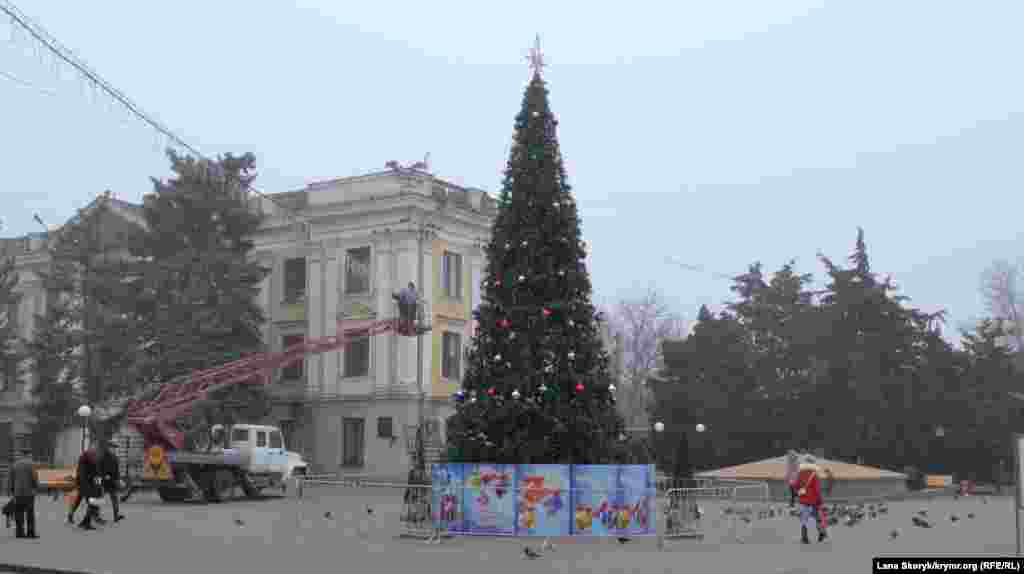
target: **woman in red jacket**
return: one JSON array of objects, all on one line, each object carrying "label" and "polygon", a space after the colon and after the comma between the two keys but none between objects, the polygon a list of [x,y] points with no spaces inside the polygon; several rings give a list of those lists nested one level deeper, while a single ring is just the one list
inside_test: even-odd
[{"label": "woman in red jacket", "polygon": [[814,526],[818,532],[818,542],[826,541],[827,533],[820,514],[823,506],[822,487],[821,487],[823,475],[821,468],[817,466],[814,457],[808,456],[800,467],[797,480],[800,507],[801,539],[802,544],[809,544],[808,533],[809,526]]}]

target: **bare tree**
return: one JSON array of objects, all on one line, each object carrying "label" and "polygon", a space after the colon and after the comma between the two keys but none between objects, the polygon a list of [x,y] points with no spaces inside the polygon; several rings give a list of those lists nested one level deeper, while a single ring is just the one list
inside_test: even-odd
[{"label": "bare tree", "polygon": [[647,379],[658,368],[662,341],[667,339],[682,338],[686,334],[685,323],[681,316],[672,311],[663,294],[654,287],[649,287],[646,293],[636,298],[619,300],[608,315],[611,330],[622,346],[623,360],[623,390],[618,394],[620,406],[628,425],[636,425],[648,411],[650,395],[646,387]]},{"label": "bare tree", "polygon": [[1013,341],[1012,345],[1016,351],[1020,352],[1024,351],[1024,294],[1021,290],[1020,280],[1024,272],[1024,266],[1012,264],[1005,260],[997,260],[983,272],[981,290],[987,309],[993,318],[1002,320]]}]

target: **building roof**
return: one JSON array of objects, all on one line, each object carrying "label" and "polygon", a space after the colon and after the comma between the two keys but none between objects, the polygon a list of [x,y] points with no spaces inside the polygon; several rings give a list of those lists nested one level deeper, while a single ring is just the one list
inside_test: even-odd
[{"label": "building roof", "polygon": [[[704,472],[696,473],[696,477],[744,480],[784,480],[786,469],[786,455],[763,460]],[[892,479],[906,479],[908,475],[879,468],[831,460],[817,457],[816,464],[823,469],[831,470],[835,478],[839,480],[869,480]]]}]

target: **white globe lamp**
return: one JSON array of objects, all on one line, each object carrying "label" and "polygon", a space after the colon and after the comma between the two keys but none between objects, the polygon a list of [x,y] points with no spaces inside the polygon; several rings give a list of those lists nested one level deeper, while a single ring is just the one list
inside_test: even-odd
[{"label": "white globe lamp", "polygon": [[77,412],[78,416],[85,418],[90,417],[92,413],[92,408],[88,405],[83,405],[78,408]]},{"label": "white globe lamp", "polygon": [[696,432],[701,433],[705,432],[706,428],[705,424],[700,423],[696,425]]},{"label": "white globe lamp", "polygon": [[660,421],[659,421],[654,424],[654,430],[659,433],[664,431],[665,427],[664,423]]}]

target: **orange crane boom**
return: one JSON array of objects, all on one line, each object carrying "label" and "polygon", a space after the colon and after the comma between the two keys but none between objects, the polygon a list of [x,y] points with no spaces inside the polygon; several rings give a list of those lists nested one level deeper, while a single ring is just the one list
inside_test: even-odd
[{"label": "orange crane boom", "polygon": [[146,444],[177,450],[184,449],[185,435],[174,425],[175,421],[188,414],[196,404],[208,397],[209,393],[238,384],[270,384],[272,372],[301,360],[307,355],[333,351],[345,346],[354,340],[383,334],[393,330],[403,336],[417,336],[426,329],[401,319],[338,321],[338,334],[318,339],[308,339],[277,353],[256,353],[216,367],[189,374],[181,382],[163,384],[155,397],[148,400],[137,399],[127,402],[126,421],[142,434]]}]

